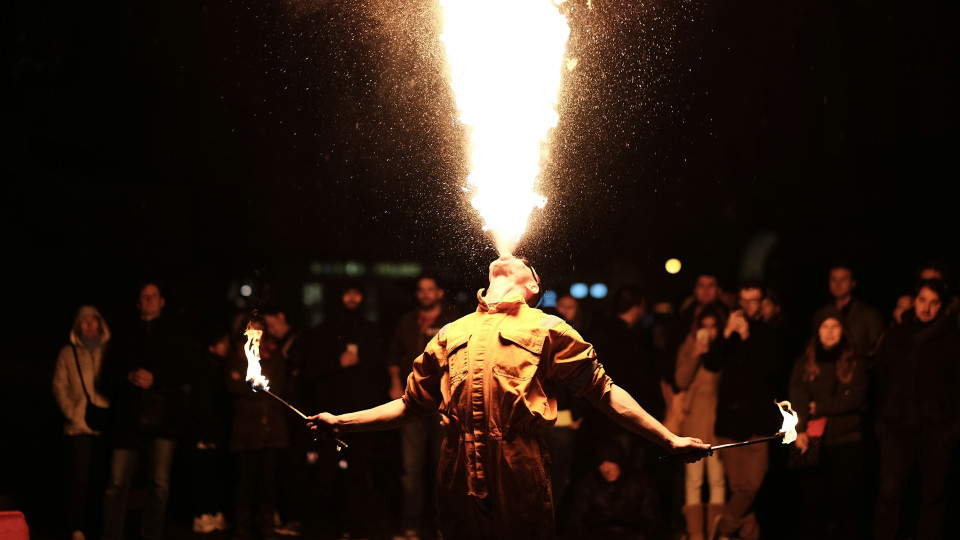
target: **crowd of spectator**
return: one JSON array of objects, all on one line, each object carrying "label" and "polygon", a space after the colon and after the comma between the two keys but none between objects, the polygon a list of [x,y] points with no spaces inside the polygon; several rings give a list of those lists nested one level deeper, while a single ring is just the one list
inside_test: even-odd
[{"label": "crowd of spectator", "polygon": [[[858,538],[945,538],[949,482],[960,433],[960,338],[957,297],[950,293],[945,269],[934,263],[918,270],[916,288],[898,300],[889,317],[855,297],[856,278],[849,264],[830,267],[827,284],[833,300],[812,314],[808,340],[796,346],[787,334],[778,295],[758,280],[723,289],[714,273],[696,275],[692,293],[676,310],[652,309],[642,289],[624,286],[611,295],[606,309],[587,315],[573,296],[562,295],[546,310],[563,318],[593,344],[608,374],[672,431],[716,445],[768,436],[779,431],[783,417],[774,402],[787,396],[799,418],[797,441],[781,454],[765,443],[720,451],[692,465],[660,460],[657,449],[558,387],[557,424],[540,432],[551,454],[551,477],[560,536],[573,539]],[[65,535],[77,540],[95,537],[111,540],[137,534],[145,540],[164,538],[175,453],[185,457],[195,534],[220,533],[239,539],[290,536],[354,538],[376,536],[382,520],[370,519],[370,508],[386,509],[383,484],[396,480],[400,501],[388,536],[397,539],[436,538],[435,476],[442,432],[437,418],[429,417],[399,429],[395,477],[385,479],[377,458],[377,434],[349,435],[347,450],[309,437],[301,419],[265,393],[252,391],[246,382],[245,313],[200,335],[187,332],[166,314],[162,287],[150,281],[139,289],[139,317],[114,334],[95,306],[81,306],[53,374],[53,393],[64,417]],[[387,332],[365,318],[363,283],[344,284],[336,310],[317,328],[298,330],[279,306],[260,306],[266,327],[261,346],[261,367],[272,391],[307,412],[341,413],[370,407],[401,396],[413,360],[440,329],[472,308],[447,302],[439,279],[427,274],[416,279],[416,307]],[[798,509],[791,524],[770,528],[757,501],[774,469],[789,489],[774,495]],[[145,495],[135,534],[127,517],[132,487],[142,482]]]}]

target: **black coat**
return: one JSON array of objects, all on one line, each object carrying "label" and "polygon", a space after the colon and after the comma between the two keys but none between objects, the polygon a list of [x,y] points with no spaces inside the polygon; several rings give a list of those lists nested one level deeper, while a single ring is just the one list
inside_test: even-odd
[{"label": "black coat", "polygon": [[[312,410],[340,414],[369,408],[380,404],[387,400],[387,370],[384,361],[383,341],[378,326],[366,320],[359,310],[348,311],[342,310],[328,321],[309,334],[303,369],[303,391]],[[347,349],[349,343],[357,346],[358,364],[344,368],[340,363],[341,354]]]},{"label": "black coat", "polygon": [[659,537],[659,528],[663,519],[659,512],[656,483],[652,479],[637,471],[625,471],[615,482],[608,482],[597,472],[593,472],[582,479],[579,483],[569,519],[569,538],[580,540],[606,538],[641,540]]},{"label": "black coat", "polygon": [[780,396],[776,395],[776,383],[783,364],[782,337],[777,329],[761,321],[753,320],[749,322],[749,338],[743,341],[738,333],[733,333],[723,344],[723,354],[707,358],[704,365],[710,371],[721,372],[715,428],[716,436],[740,441],[759,435],[768,436],[778,432],[783,420],[774,403]]},{"label": "black coat", "polygon": [[960,419],[960,336],[951,317],[941,316],[926,325],[917,320],[913,310],[903,313],[903,322],[891,328],[881,342],[875,358],[876,377],[879,385],[879,408],[878,421],[881,428],[915,430],[922,426],[931,426],[939,429],[956,428]]},{"label": "black coat", "polygon": [[[177,323],[165,316],[150,321],[138,320],[136,324],[118,336],[105,363],[105,378],[111,398],[112,408],[115,412],[113,439],[114,446],[124,448],[136,448],[152,438],[175,438],[181,434],[189,404],[186,392],[188,367],[199,355]],[[153,385],[148,389],[142,389],[129,382],[127,374],[138,369],[145,369],[153,374]]]}]

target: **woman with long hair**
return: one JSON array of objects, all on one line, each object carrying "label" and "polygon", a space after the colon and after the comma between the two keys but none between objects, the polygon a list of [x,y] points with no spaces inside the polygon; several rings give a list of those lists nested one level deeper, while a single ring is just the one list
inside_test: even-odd
[{"label": "woman with long hair", "polygon": [[866,402],[868,382],[866,367],[856,354],[841,312],[833,308],[822,312],[816,324],[814,334],[795,363],[790,382],[790,399],[798,414],[796,450],[801,454],[792,462],[803,465],[806,511],[814,514],[806,516],[807,533],[810,538],[858,538],[856,522],[860,516],[862,453],[862,415]]},{"label": "woman with long hair", "polygon": [[[725,311],[717,304],[706,304],[695,317],[694,326],[678,349],[675,378],[680,394],[682,423],[679,429],[685,433],[690,433],[708,443],[716,444],[714,429],[720,373],[708,370],[704,364],[707,357],[720,354],[722,348],[718,339],[726,322]],[[714,454],[703,460],[685,465],[685,503],[683,511],[690,540],[703,540],[706,531],[721,514],[726,495],[726,487],[722,464],[718,456]],[[702,500],[702,488],[705,476],[709,485],[709,498],[706,507]],[[704,514],[706,509],[706,527],[704,527]]]},{"label": "woman with long hair", "polygon": [[66,524],[73,540],[84,540],[95,524],[89,522],[89,516],[100,516],[95,507],[101,492],[95,484],[105,477],[106,446],[104,441],[105,415],[109,402],[101,393],[100,375],[106,348],[111,336],[108,326],[94,306],[81,306],[77,314],[69,336],[69,344],[62,348],[56,363],[53,380],[53,394],[64,416],[65,454],[67,493]]}]

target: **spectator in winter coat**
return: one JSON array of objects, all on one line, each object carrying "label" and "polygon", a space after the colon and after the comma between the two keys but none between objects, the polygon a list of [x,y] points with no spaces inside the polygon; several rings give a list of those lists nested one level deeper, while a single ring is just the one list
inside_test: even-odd
[{"label": "spectator in winter coat", "polygon": [[875,359],[875,367],[879,392],[878,431],[880,446],[880,484],[875,519],[875,536],[879,539],[895,538],[898,532],[902,506],[911,471],[918,463],[920,468],[921,498],[919,530],[916,537],[921,540],[945,537],[943,527],[946,514],[946,480],[952,452],[957,440],[960,427],[960,335],[954,321],[944,313],[944,301],[948,296],[945,283],[939,280],[923,280],[917,285],[912,309],[903,314],[903,322],[891,328],[883,339]]},{"label": "spectator in winter coat", "polygon": [[97,487],[104,475],[105,445],[104,432],[91,428],[85,420],[88,404],[107,409],[110,401],[101,392],[100,376],[106,348],[111,337],[109,328],[96,308],[92,306],[82,306],[77,313],[69,338],[70,344],[64,347],[59,354],[54,372],[53,385],[54,396],[65,419],[67,500],[66,523],[73,540],[84,540],[93,525],[87,518],[98,513],[92,510],[99,504],[92,504],[101,493]]},{"label": "spectator in winter coat", "polygon": [[814,440],[819,446],[819,464],[814,470],[806,471],[804,482],[805,500],[821,502],[807,508],[805,518],[807,538],[856,538],[861,499],[863,446],[862,441],[862,416],[867,400],[868,376],[865,362],[857,356],[849,339],[843,316],[838,310],[821,310],[823,318],[805,350],[795,362],[790,382],[790,399],[798,415],[796,448],[805,453]]}]

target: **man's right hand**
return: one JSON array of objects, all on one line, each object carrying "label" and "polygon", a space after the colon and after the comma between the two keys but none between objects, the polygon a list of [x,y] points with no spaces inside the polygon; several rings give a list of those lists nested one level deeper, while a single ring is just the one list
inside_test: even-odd
[{"label": "man's right hand", "polygon": [[324,412],[307,418],[307,427],[312,433],[315,439],[332,437],[332,435],[337,433],[338,417],[329,413]]},{"label": "man's right hand", "polygon": [[704,443],[701,439],[693,437],[678,437],[670,443],[669,452],[686,463],[693,463],[712,454],[711,445]]}]

